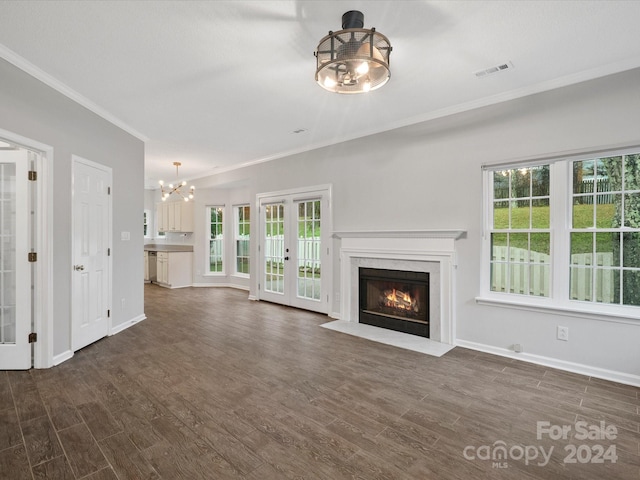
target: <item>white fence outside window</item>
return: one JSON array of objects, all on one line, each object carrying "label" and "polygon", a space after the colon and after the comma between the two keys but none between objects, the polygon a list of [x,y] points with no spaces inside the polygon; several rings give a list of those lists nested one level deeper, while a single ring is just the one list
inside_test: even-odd
[{"label": "white fence outside window", "polygon": [[[491,291],[508,292],[548,297],[550,293],[550,259],[549,255],[518,248],[509,248],[505,246],[494,246],[493,252],[495,260],[491,282]],[[570,296],[571,300],[592,301],[594,293],[593,286],[593,267],[598,267],[595,288],[596,301],[606,303],[615,303],[614,294],[614,275],[618,271],[607,267],[613,267],[613,252],[595,253],[595,264],[593,261],[594,255],[590,253],[582,254],[575,254],[571,256],[571,267],[583,267],[581,268],[572,268],[570,286]],[[511,290],[507,284],[507,268],[511,268]],[[528,280],[530,278],[529,292],[526,292]]]}]

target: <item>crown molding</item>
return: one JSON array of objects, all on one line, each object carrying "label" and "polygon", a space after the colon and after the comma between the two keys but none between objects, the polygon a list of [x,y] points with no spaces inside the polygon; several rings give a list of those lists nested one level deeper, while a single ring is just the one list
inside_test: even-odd
[{"label": "crown molding", "polygon": [[142,141],[147,142],[149,138],[128,125],[98,105],[88,99],[73,89],[19,55],[0,43],[0,57],[33,77],[99,116],[121,129]]}]

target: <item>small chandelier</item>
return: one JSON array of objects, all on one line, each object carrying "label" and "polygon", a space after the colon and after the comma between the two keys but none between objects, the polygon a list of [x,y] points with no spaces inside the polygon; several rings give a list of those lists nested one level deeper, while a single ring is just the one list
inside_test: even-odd
[{"label": "small chandelier", "polygon": [[[162,201],[166,201],[169,196],[174,193],[180,195],[184,199],[185,203],[194,198],[195,186],[190,186],[188,194],[183,193],[180,189],[186,186],[188,182],[184,181],[180,182],[177,185],[171,184],[168,185],[168,189],[165,190],[164,181],[160,180],[159,183],[161,187],[161,191]],[[173,164],[176,168],[176,175],[178,178],[178,170],[181,165],[181,162],[173,162]]]},{"label": "small chandelier", "polygon": [[390,79],[389,58],[392,48],[387,37],[371,29],[364,29],[364,14],[359,11],[348,11],[342,17],[342,30],[335,32],[330,31],[320,42],[314,54],[317,60],[315,79],[319,85],[329,91],[348,94],[368,92],[380,88]]}]

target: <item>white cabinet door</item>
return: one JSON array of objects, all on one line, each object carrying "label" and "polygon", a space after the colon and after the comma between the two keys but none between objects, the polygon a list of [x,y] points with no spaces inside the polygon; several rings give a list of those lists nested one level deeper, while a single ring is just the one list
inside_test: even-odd
[{"label": "white cabinet door", "polygon": [[170,227],[171,231],[181,232],[184,231],[181,226],[182,210],[183,202],[176,202],[172,204],[173,208],[173,222],[170,221]]},{"label": "white cabinet door", "polygon": [[191,202],[183,202],[181,205],[181,218],[180,231],[185,232],[194,232],[194,203],[190,201]]},{"label": "white cabinet door", "polygon": [[157,252],[157,279],[158,283],[169,285],[168,259],[168,252]]},{"label": "white cabinet door", "polygon": [[168,231],[168,211],[166,203],[162,202],[163,203],[157,203],[156,207],[157,219],[157,228],[158,232],[164,232]]},{"label": "white cabinet door", "polygon": [[158,228],[158,232],[193,232],[194,228],[193,209],[193,202],[176,201],[168,203],[163,202],[157,204]]},{"label": "white cabinet door", "polygon": [[149,275],[149,264],[148,251],[144,251],[144,281],[147,282],[150,280]]},{"label": "white cabinet door", "polygon": [[168,219],[166,231],[177,231],[176,228],[176,203],[165,204],[167,211],[167,215]]}]

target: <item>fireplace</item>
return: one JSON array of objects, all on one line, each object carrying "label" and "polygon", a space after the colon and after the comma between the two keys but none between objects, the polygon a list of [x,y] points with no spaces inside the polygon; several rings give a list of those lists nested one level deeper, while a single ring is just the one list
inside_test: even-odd
[{"label": "fireplace", "polygon": [[362,323],[429,338],[429,272],[393,270],[359,267],[359,322]]},{"label": "fireplace", "polygon": [[428,294],[426,298],[428,315],[428,338],[413,336],[414,341],[423,338],[425,342],[438,342],[448,345],[453,345],[455,341],[455,314],[454,301],[455,295],[456,241],[466,233],[462,230],[400,230],[396,231],[344,231],[334,232],[334,237],[340,239],[340,311],[332,313],[333,317],[348,322],[360,323],[360,294],[359,269],[364,268],[428,273]]}]

